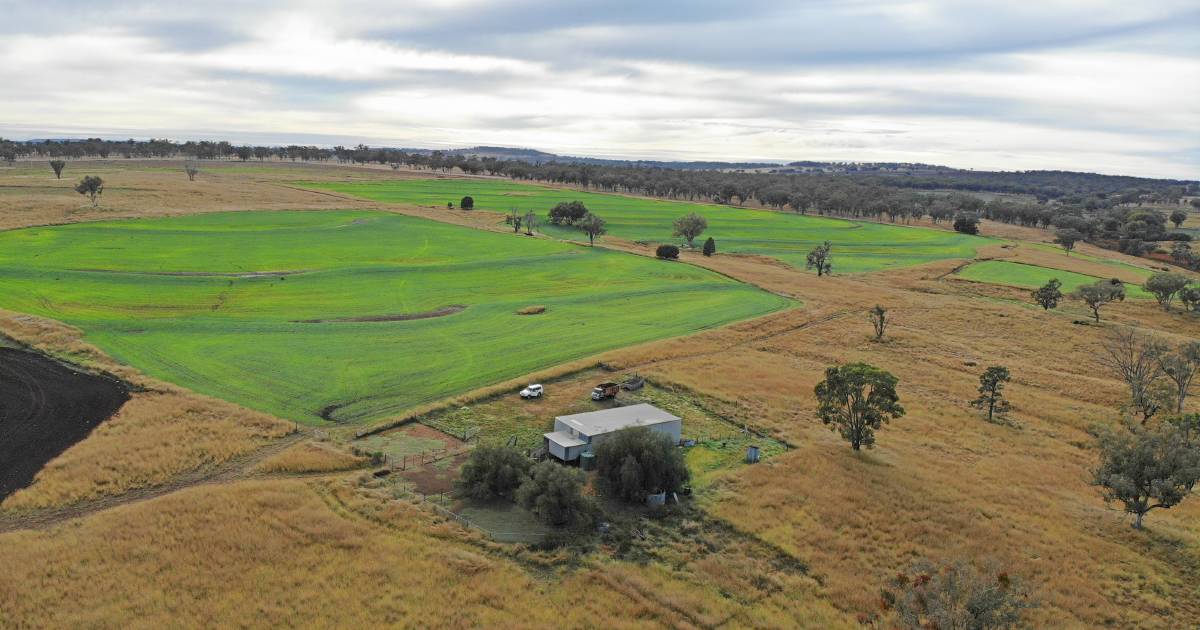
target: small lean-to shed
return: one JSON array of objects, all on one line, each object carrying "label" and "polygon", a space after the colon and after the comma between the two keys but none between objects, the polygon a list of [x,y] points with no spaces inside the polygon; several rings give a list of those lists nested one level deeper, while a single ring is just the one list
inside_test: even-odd
[{"label": "small lean-to shed", "polygon": [[681,439],[682,422],[680,418],[649,404],[638,404],[629,406],[556,417],[554,431],[544,434],[546,450],[553,456],[565,462],[576,461],[583,452],[589,452],[608,435],[620,430],[640,426],[669,436],[674,444]]}]

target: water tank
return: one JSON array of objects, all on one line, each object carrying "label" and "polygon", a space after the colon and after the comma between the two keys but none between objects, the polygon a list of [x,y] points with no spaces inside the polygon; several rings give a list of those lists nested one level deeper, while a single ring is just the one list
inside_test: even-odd
[{"label": "water tank", "polygon": [[580,454],[579,461],[580,469],[586,471],[594,470],[596,465],[594,452],[585,452]]},{"label": "water tank", "polygon": [[760,448],[756,445],[751,445],[747,448],[746,457],[746,463],[757,463],[760,459],[761,455]]}]

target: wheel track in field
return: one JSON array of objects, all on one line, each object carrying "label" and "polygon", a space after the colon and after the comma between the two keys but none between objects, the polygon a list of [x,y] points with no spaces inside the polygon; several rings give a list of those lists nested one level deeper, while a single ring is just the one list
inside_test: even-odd
[{"label": "wheel track in field", "polygon": [[12,510],[0,511],[0,534],[19,530],[42,530],[64,522],[122,506],[150,500],[196,486],[222,484],[252,479],[297,478],[342,474],[348,471],[322,471],[311,473],[258,473],[253,470],[254,465],[297,444],[310,437],[306,431],[299,431],[278,439],[258,449],[235,457],[214,466],[185,473],[164,484],[132,489],[119,495],[105,496],[68,505],[28,510]]}]

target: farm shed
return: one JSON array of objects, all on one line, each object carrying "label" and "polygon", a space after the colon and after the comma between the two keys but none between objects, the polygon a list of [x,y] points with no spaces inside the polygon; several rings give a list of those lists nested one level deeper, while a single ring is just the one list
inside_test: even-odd
[{"label": "farm shed", "polygon": [[546,450],[553,456],[563,461],[576,461],[583,452],[589,452],[605,435],[627,428],[642,426],[669,435],[674,442],[678,442],[681,436],[682,422],[680,418],[647,403],[598,411],[555,417],[554,431],[544,434]]}]

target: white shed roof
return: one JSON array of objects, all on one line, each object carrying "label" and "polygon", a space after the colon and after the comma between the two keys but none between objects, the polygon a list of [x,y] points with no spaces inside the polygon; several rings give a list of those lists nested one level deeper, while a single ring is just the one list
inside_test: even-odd
[{"label": "white shed roof", "polygon": [[556,419],[586,436],[595,436],[630,427],[654,425],[681,420],[680,418],[649,404],[634,405],[578,414],[557,417]]},{"label": "white shed roof", "polygon": [[554,442],[562,447],[567,448],[584,445],[586,442],[575,437],[569,433],[564,431],[545,433],[544,437]]}]

